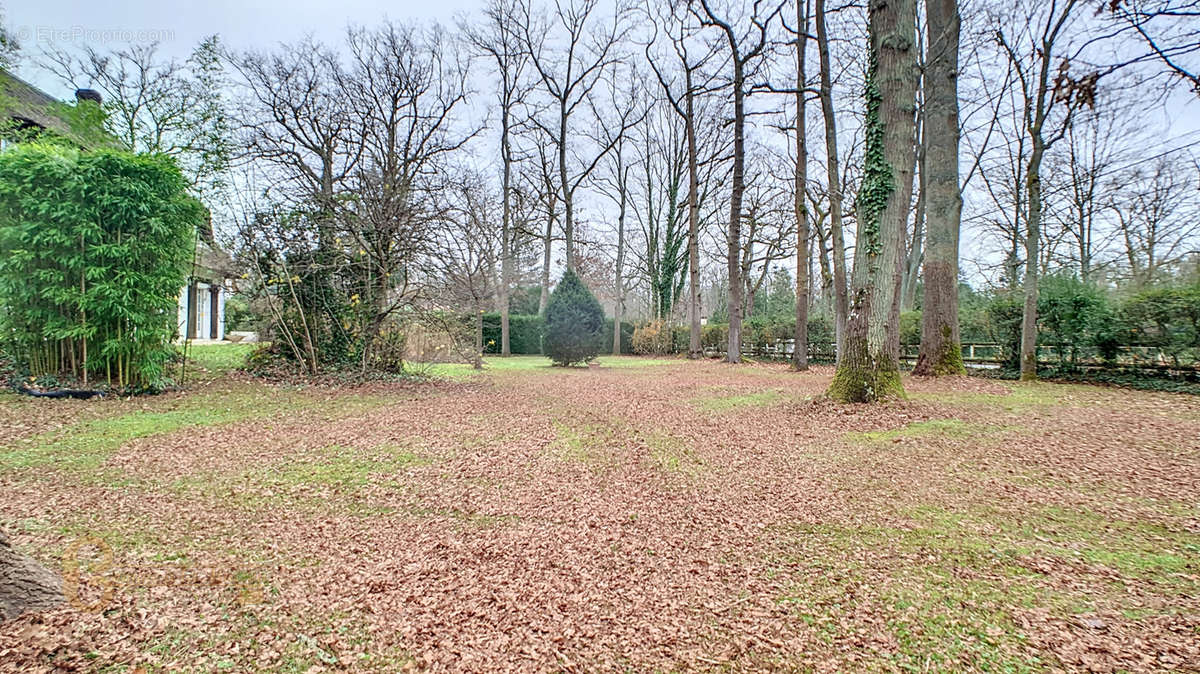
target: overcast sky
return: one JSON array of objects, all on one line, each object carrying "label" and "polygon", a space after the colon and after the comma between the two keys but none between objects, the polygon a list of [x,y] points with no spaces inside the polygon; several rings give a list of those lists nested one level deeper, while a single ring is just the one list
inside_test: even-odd
[{"label": "overcast sky", "polygon": [[11,0],[4,4],[7,25],[19,36],[25,58],[19,74],[51,93],[67,99],[72,92],[53,78],[29,66],[30,58],[46,46],[69,47],[86,43],[98,48],[132,42],[159,42],[162,53],[184,59],[201,39],[216,32],[232,48],[268,47],[276,43],[291,41],[310,33],[327,42],[339,41],[347,25],[375,23],[383,18],[436,20],[450,25],[458,13],[480,6],[475,0],[398,0],[390,2],[375,0],[215,0],[184,2],[169,0],[66,1],[62,0]]},{"label": "overcast sky", "polygon": [[[1,2],[5,9],[5,23],[21,40],[23,61],[17,73],[53,95],[69,101],[73,92],[54,77],[30,65],[34,57],[45,48],[78,48],[86,43],[102,51],[119,48],[130,42],[157,42],[163,56],[185,59],[204,37],[219,33],[225,45],[235,50],[250,48],[269,49],[280,42],[292,42],[309,33],[325,43],[340,44],[348,25],[374,25],[383,19],[435,21],[452,26],[457,16],[470,14],[483,4],[482,0],[217,0],[182,2],[167,0],[24,0]],[[1196,158],[1200,141],[1200,99],[1182,91],[1170,104],[1143,116],[1148,130],[1145,153],[1151,156],[1172,147]],[[972,234],[972,213],[966,213],[963,250],[967,257],[994,258],[994,243]],[[591,216],[602,223],[612,219],[602,207]],[[581,201],[581,217],[588,217],[588,199]],[[604,207],[608,203],[601,199],[595,205]]]}]

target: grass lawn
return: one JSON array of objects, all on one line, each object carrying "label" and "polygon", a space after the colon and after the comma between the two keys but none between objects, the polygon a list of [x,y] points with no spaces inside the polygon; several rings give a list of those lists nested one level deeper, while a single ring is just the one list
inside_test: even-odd
[{"label": "grass lawn", "polygon": [[543,357],[488,358],[481,373],[460,365],[430,366],[431,383],[275,387],[230,372],[254,345],[196,347],[196,384],[190,391],[128,400],[52,401],[0,394],[0,524],[16,547],[65,574],[69,606],[0,624],[0,671],[74,670],[112,672],[489,670],[530,671],[1165,670],[1195,668],[1200,659],[1200,398],[1073,385],[907,380],[908,400],[873,407],[837,405],[819,398],[833,373],[828,367],[797,375],[781,365],[603,357],[592,368],[551,369]]}]

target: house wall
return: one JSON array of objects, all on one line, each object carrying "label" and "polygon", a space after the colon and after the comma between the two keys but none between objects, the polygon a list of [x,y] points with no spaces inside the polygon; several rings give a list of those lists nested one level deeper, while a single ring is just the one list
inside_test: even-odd
[{"label": "house wall", "polygon": [[225,303],[228,292],[227,288],[221,286],[218,296],[216,309],[218,318],[216,339],[221,340],[225,339]]},{"label": "house wall", "polygon": [[213,339],[212,330],[212,317],[215,310],[217,319],[215,340],[225,339],[225,303],[228,290],[223,283],[215,286],[219,289],[214,307],[213,297],[211,290],[215,285],[205,282],[195,282],[191,285],[185,286],[180,290],[177,302],[177,320],[178,340],[188,340],[188,319],[192,312],[190,301],[193,297],[197,300],[195,310],[196,339],[203,340]]}]

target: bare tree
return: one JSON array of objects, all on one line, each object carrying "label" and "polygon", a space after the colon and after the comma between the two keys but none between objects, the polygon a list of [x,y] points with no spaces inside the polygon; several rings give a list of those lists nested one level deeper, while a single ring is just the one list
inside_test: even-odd
[{"label": "bare tree", "polygon": [[284,45],[272,53],[251,52],[231,57],[231,63],[242,79],[238,98],[243,102],[237,114],[242,123],[240,139],[244,148],[241,159],[266,164],[278,172],[280,189],[298,199],[314,202],[323,215],[318,220],[318,246],[327,251],[333,246],[332,213],[335,207],[334,197],[354,170],[363,152],[356,142],[363,132],[363,122],[355,117],[350,101],[338,90],[337,84],[346,77],[334,53],[320,43],[307,39],[291,45]]},{"label": "bare tree", "polygon": [[828,228],[831,245],[832,279],[834,298],[835,327],[837,359],[841,357],[849,307],[847,295],[846,252],[843,233],[842,188],[838,147],[836,118],[832,90],[832,71],[827,24],[828,15],[825,0],[815,0],[815,10],[814,15],[819,57],[820,99],[823,118],[826,153],[827,186],[829,199]]},{"label": "bare tree", "polygon": [[743,193],[745,188],[745,141],[747,81],[748,72],[763,55],[767,43],[768,27],[782,8],[782,3],[772,5],[771,10],[761,14],[759,3],[755,2],[746,29],[735,28],[733,19],[716,15],[708,0],[701,0],[702,13],[693,6],[692,10],[703,25],[717,28],[724,36],[730,56],[731,75],[730,80],[733,102],[733,118],[732,179],[730,191],[730,211],[728,231],[728,257],[727,261],[729,289],[728,309],[729,315],[728,340],[726,360],[731,363],[739,363],[741,359],[742,312],[744,303],[740,259]]},{"label": "bare tree", "polygon": [[[700,186],[696,99],[708,83],[696,81],[698,74],[714,53],[712,48],[701,49],[698,56],[692,56],[691,31],[686,22],[691,13],[676,13],[674,4],[670,4],[668,17],[658,17],[654,12],[649,11],[656,34],[646,45],[646,58],[657,78],[671,109],[683,120],[687,147],[688,194],[688,236],[687,240],[688,274],[689,358],[695,359],[703,356],[701,341],[701,303],[699,241],[700,237]],[[658,64],[658,59],[651,55],[651,48],[655,44],[660,21],[663,25],[683,76],[682,91],[676,91],[676,83]]]},{"label": "bare tree", "polygon": [[807,81],[806,56],[809,34],[809,2],[805,0],[796,0],[795,52],[796,56],[795,113],[795,146],[793,199],[796,224],[796,258],[797,262],[796,285],[796,306],[793,356],[792,361],[793,369],[803,371],[808,369],[808,312],[810,300],[809,286],[811,259],[810,241],[811,237],[807,205],[807,165],[808,161],[806,117],[806,97]]},{"label": "bare tree", "polygon": [[[1070,125],[1071,115],[1082,104],[1093,101],[1097,76],[1093,73],[1074,79],[1070,72],[1070,60],[1061,59],[1056,71],[1053,63],[1059,56],[1065,29],[1083,6],[1078,0],[1065,0],[1051,3],[1040,14],[1035,11],[1027,15],[1023,29],[1019,21],[1017,31],[1029,31],[1029,35],[1021,35],[1021,43],[1015,42],[1003,27],[996,32],[997,39],[1017,77],[1023,102],[1024,131],[1029,140],[1029,154],[1024,170],[1026,214],[1024,301],[1020,366],[1022,380],[1037,379],[1037,310],[1040,240],[1044,205],[1041,166],[1047,150],[1062,139]],[[1026,37],[1031,38],[1028,51],[1023,44]],[[1056,108],[1062,108],[1063,113],[1053,118]]]},{"label": "bare tree", "polygon": [[490,0],[490,4],[484,9],[482,22],[476,27],[464,22],[463,31],[473,48],[491,62],[498,78],[496,89],[499,115],[501,178],[501,227],[500,282],[498,288],[498,299],[501,321],[501,356],[511,356],[510,335],[510,291],[513,278],[514,238],[512,195],[514,159],[512,137],[517,106],[523,102],[528,90],[523,74],[529,61],[529,53],[522,38],[519,22],[521,0]]},{"label": "bare tree", "polygon": [[641,127],[639,171],[642,208],[635,211],[641,229],[643,242],[639,263],[649,292],[650,316],[656,319],[670,320],[675,312],[676,303],[683,291],[689,229],[685,222],[683,206],[688,202],[683,197],[687,172],[686,145],[686,131],[677,115],[659,106]]},{"label": "bare tree", "polygon": [[540,291],[538,312],[543,314],[549,300],[553,244],[558,239],[555,235],[560,217],[560,203],[556,180],[555,158],[547,138],[538,133],[534,139],[534,147],[532,151],[533,161],[531,166],[527,166],[522,176],[522,181],[527,191],[534,196],[533,200],[537,205],[535,211],[542,220],[544,226],[537,231],[527,231],[526,235],[540,239],[542,246],[542,255],[539,278]]},{"label": "bare tree", "polygon": [[1131,29],[1147,48],[1147,53],[1139,56],[1133,60],[1155,59],[1163,65],[1167,72],[1186,83],[1194,94],[1200,95],[1200,70],[1184,60],[1200,52],[1200,32],[1195,21],[1200,18],[1200,0],[1107,0],[1103,5],[1118,24]]},{"label": "bare tree", "polygon": [[193,186],[202,191],[217,188],[233,154],[232,128],[224,100],[225,83],[219,38],[214,35],[203,39],[186,62],[161,56],[157,43],[135,44],[106,53],[87,45],[79,54],[62,50],[44,50],[40,58],[40,66],[74,88],[93,88],[99,90],[106,115],[105,127],[124,147],[134,152],[163,153],[176,157]]},{"label": "bare tree", "polygon": [[[596,184],[617,206],[616,250],[614,272],[614,324],[612,354],[621,354],[621,326],[625,299],[626,215],[630,197],[630,179],[633,165],[626,151],[630,130],[645,119],[646,115],[635,84],[638,80],[637,70],[630,68],[621,77],[619,69],[607,83],[606,100],[599,102],[590,98],[589,104],[599,125],[594,139],[601,147],[610,147],[604,172],[597,176]],[[606,114],[602,107],[613,111]]]},{"label": "bare tree", "polygon": [[412,298],[407,291],[411,274],[404,273],[417,261],[435,223],[442,217],[444,206],[438,202],[448,172],[447,160],[474,135],[475,130],[453,128],[455,110],[464,104],[467,94],[467,67],[438,27],[424,32],[410,25],[386,23],[374,29],[352,29],[347,37],[352,67],[343,80],[342,89],[351,99],[355,115],[364,122],[361,139],[362,157],[354,174],[353,191],[339,212],[345,233],[358,245],[363,276],[370,281],[364,287],[364,301],[371,310],[362,336],[364,364],[385,320]]},{"label": "bare tree", "polygon": [[542,92],[550,101],[550,120],[536,114],[529,120],[551,140],[557,155],[557,186],[564,211],[562,220],[568,269],[573,269],[575,252],[575,196],[580,185],[587,181],[601,160],[612,149],[611,145],[594,148],[582,156],[574,148],[572,118],[589,97],[606,72],[618,59],[618,50],[628,31],[624,8],[618,4],[610,21],[600,26],[599,0],[561,0],[556,3],[549,22],[538,20],[528,1],[521,5],[524,42]]},{"label": "bare tree", "polygon": [[494,285],[495,267],[502,250],[501,229],[490,219],[497,210],[495,194],[490,193],[482,176],[468,174],[447,187],[454,204],[446,211],[445,228],[437,234],[428,261],[438,272],[438,294],[450,306],[467,309],[471,317],[473,344],[470,361],[475,369],[482,368],[483,340],[483,314],[486,303],[496,292]]},{"label": "bare tree", "polygon": [[1108,201],[1108,208],[1115,214],[1124,256],[1135,287],[1144,287],[1161,276],[1163,269],[1180,262],[1200,246],[1197,236],[1200,232],[1200,200],[1196,196],[1195,168],[1187,166],[1177,158],[1168,155],[1156,159],[1151,166],[1136,166],[1118,175],[1110,189],[1113,195]]},{"label": "bare tree", "polygon": [[1120,127],[1121,108],[1106,100],[1103,107],[1077,117],[1069,128],[1060,153],[1050,159],[1052,167],[1048,182],[1047,216],[1057,224],[1063,237],[1073,243],[1064,257],[1066,263],[1075,267],[1082,281],[1091,282],[1098,266],[1104,266],[1100,258],[1105,242],[1104,224],[1105,206],[1121,200],[1118,195],[1127,185],[1113,183],[1110,175],[1125,153],[1121,146],[1123,140],[1134,136],[1131,129]]}]

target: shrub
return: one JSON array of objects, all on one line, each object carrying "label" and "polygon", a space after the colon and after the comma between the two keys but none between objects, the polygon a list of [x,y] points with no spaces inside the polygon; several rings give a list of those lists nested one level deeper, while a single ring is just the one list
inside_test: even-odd
[{"label": "shrub", "polygon": [[1193,359],[1200,353],[1200,285],[1179,287],[1167,287],[1144,291],[1131,297],[1122,304],[1119,310],[1119,327],[1122,342],[1133,345],[1155,347],[1161,350],[1177,364],[1190,354]]},{"label": "shrub", "polygon": [[987,332],[991,340],[1000,346],[1004,366],[1007,370],[1019,368],[1021,343],[1021,327],[1023,308],[1023,303],[1019,295],[1006,293],[997,295],[987,305],[984,311]]},{"label": "shrub", "polygon": [[918,309],[917,311],[907,311],[900,314],[899,321],[900,343],[903,345],[920,345],[921,335],[922,313]]},{"label": "shrub", "polygon": [[[769,347],[794,338],[795,322],[792,318],[775,320],[763,316],[756,316],[743,323],[743,345],[757,351],[764,351]],[[820,314],[812,314],[808,323],[809,358],[818,359],[827,359],[832,357],[831,345],[834,339],[834,326],[831,318]],[[724,323],[709,323],[702,328],[701,342],[703,349],[723,351],[727,348],[728,325]],[[682,337],[681,348],[686,351],[688,334],[685,329]]]},{"label": "shrub", "polygon": [[71,149],[34,143],[18,146],[0,155],[0,303],[5,345],[14,361],[32,374],[60,374],[107,379],[110,386],[132,390],[158,389],[164,384],[164,366],[173,358],[177,300],[192,255],[195,227],[206,219],[202,205],[187,194],[187,184],[174,161],[164,155],[137,155],[112,149],[83,153]]},{"label": "shrub", "polygon": [[633,353],[641,355],[653,355],[657,356],[675,354],[674,334],[670,325],[661,319],[648,322],[635,328],[632,337],[632,345]]},{"label": "shrub", "polygon": [[690,343],[690,327],[686,325],[677,325],[672,328],[673,348],[673,353],[680,354],[687,354]]},{"label": "shrub", "polygon": [[814,316],[810,316],[808,323],[808,339],[811,344],[832,344],[835,340],[835,333],[836,329],[832,317],[824,314],[819,314]]},{"label": "shrub", "polygon": [[713,349],[722,350],[727,346],[728,336],[728,325],[724,323],[709,323],[702,327],[701,336],[701,344],[704,349]]},{"label": "shrub", "polygon": [[1043,278],[1039,284],[1038,316],[1039,342],[1053,345],[1058,352],[1060,363],[1076,362],[1081,348],[1112,340],[1105,336],[1106,328],[1112,323],[1113,315],[1106,298],[1099,289],[1072,276],[1055,274]]},{"label": "shrub", "polygon": [[795,320],[782,320],[774,321],[767,317],[762,315],[752,317],[743,323],[742,341],[744,345],[751,346],[757,349],[763,349],[779,341],[790,339],[794,336]]},{"label": "shrub", "polygon": [[598,355],[603,328],[605,323],[603,310],[598,300],[575,273],[568,268],[552,293],[545,314],[545,333],[543,337],[543,351],[557,366],[567,366],[590,361]]}]

